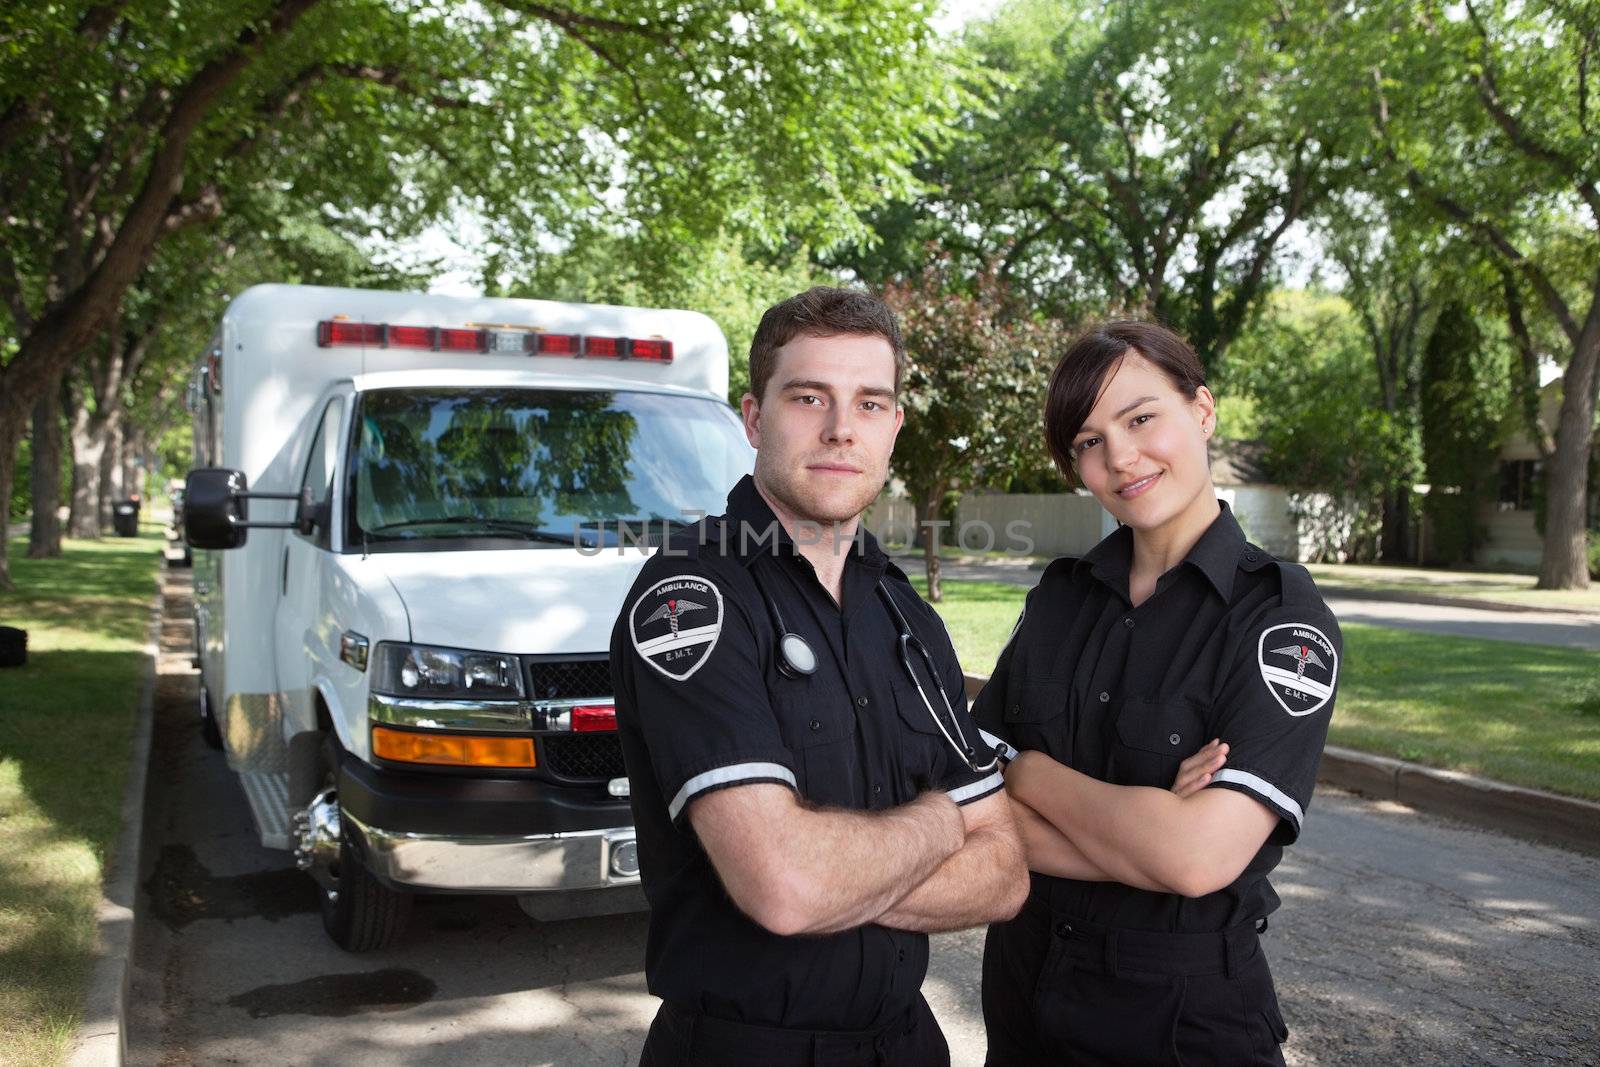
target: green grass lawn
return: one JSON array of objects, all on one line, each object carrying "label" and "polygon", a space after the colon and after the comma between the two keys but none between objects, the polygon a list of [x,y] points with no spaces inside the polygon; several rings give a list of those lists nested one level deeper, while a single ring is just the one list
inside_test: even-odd
[{"label": "green grass lawn", "polygon": [[1338,564],[1310,564],[1308,568],[1323,591],[1369,591],[1401,595],[1411,593],[1499,602],[1534,608],[1550,608],[1600,613],[1600,583],[1593,583],[1588,590],[1576,591],[1539,590],[1534,588],[1536,578],[1531,575],[1466,571],[1449,571],[1391,566]]},{"label": "green grass lawn", "polygon": [[[1587,651],[1351,625],[1343,627],[1345,645],[1340,687],[1329,742],[1439,767],[1462,770],[1505,781],[1600,800],[1600,655]],[[945,600],[939,606],[967,672],[989,674],[1020,610],[1025,589],[997,582],[944,582]]]},{"label": "green grass lawn", "polygon": [[110,538],[102,542],[67,541],[62,559],[25,560],[25,540],[12,542],[11,569],[18,592],[0,595],[0,623],[28,630],[28,665],[0,671],[0,1036],[0,1063],[35,1065],[59,1063],[72,1040],[91,960],[102,871],[121,829],[120,808],[145,665],[144,642],[161,541],[157,527],[147,523],[139,540]]}]

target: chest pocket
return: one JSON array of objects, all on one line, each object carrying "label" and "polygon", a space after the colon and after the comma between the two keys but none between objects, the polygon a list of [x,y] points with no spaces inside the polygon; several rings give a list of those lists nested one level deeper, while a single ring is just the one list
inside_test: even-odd
[{"label": "chest pocket", "polygon": [[1058,761],[1070,765],[1071,755],[1066,716],[1069,696],[1067,683],[1054,681],[1036,681],[1023,679],[1009,695],[1004,717],[1017,749],[1042,751]]},{"label": "chest pocket", "polygon": [[1181,762],[1204,745],[1205,719],[1202,708],[1190,701],[1180,699],[1157,701],[1127,698],[1117,708],[1107,779],[1115,784],[1151,786],[1164,789],[1171,787]]},{"label": "chest pocket", "polygon": [[799,793],[812,803],[845,806],[860,806],[859,771],[855,740],[855,720],[852,710],[842,698],[827,700],[800,687],[785,686],[773,697],[782,737],[793,755]]},{"label": "chest pocket", "polygon": [[[951,771],[946,756],[953,757],[953,752],[915,687],[907,684],[893,686],[899,728],[893,731],[891,739],[893,795],[886,804],[874,803],[874,807],[908,803],[923,791],[940,786]],[[929,692],[929,701],[939,702],[938,693]]]}]

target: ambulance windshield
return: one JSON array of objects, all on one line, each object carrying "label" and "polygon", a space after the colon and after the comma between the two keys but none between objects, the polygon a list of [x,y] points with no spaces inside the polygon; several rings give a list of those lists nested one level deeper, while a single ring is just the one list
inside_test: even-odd
[{"label": "ambulance windshield", "polygon": [[656,541],[677,524],[694,522],[699,513],[720,514],[728,489],[753,466],[753,452],[732,409],[713,400],[642,392],[508,388],[378,389],[361,395],[347,494],[348,544],[376,551],[428,548],[599,547],[642,536]]}]

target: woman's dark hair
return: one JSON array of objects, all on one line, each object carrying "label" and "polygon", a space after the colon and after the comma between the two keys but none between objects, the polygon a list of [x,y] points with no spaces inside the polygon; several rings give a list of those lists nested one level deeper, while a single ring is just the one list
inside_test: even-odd
[{"label": "woman's dark hair", "polygon": [[1044,416],[1046,441],[1053,460],[1069,482],[1075,482],[1073,441],[1085,422],[1114,370],[1131,350],[1165,373],[1179,392],[1192,401],[1205,382],[1203,370],[1193,350],[1181,336],[1159,323],[1124,320],[1097,324],[1075,340],[1064,353],[1051,376],[1046,398]]}]

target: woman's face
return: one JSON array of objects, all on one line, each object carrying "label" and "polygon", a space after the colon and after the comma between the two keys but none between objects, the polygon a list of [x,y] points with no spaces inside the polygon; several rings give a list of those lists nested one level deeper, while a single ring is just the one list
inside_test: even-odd
[{"label": "woman's face", "polygon": [[1117,520],[1139,531],[1155,531],[1191,516],[1204,516],[1208,524],[1214,512],[1206,512],[1213,498],[1205,443],[1215,423],[1215,405],[1211,394],[1203,385],[1192,400],[1183,395],[1164,371],[1148,362],[1137,350],[1132,350],[1110,371],[1110,378],[1073,443],[1074,461],[1079,480]]}]

